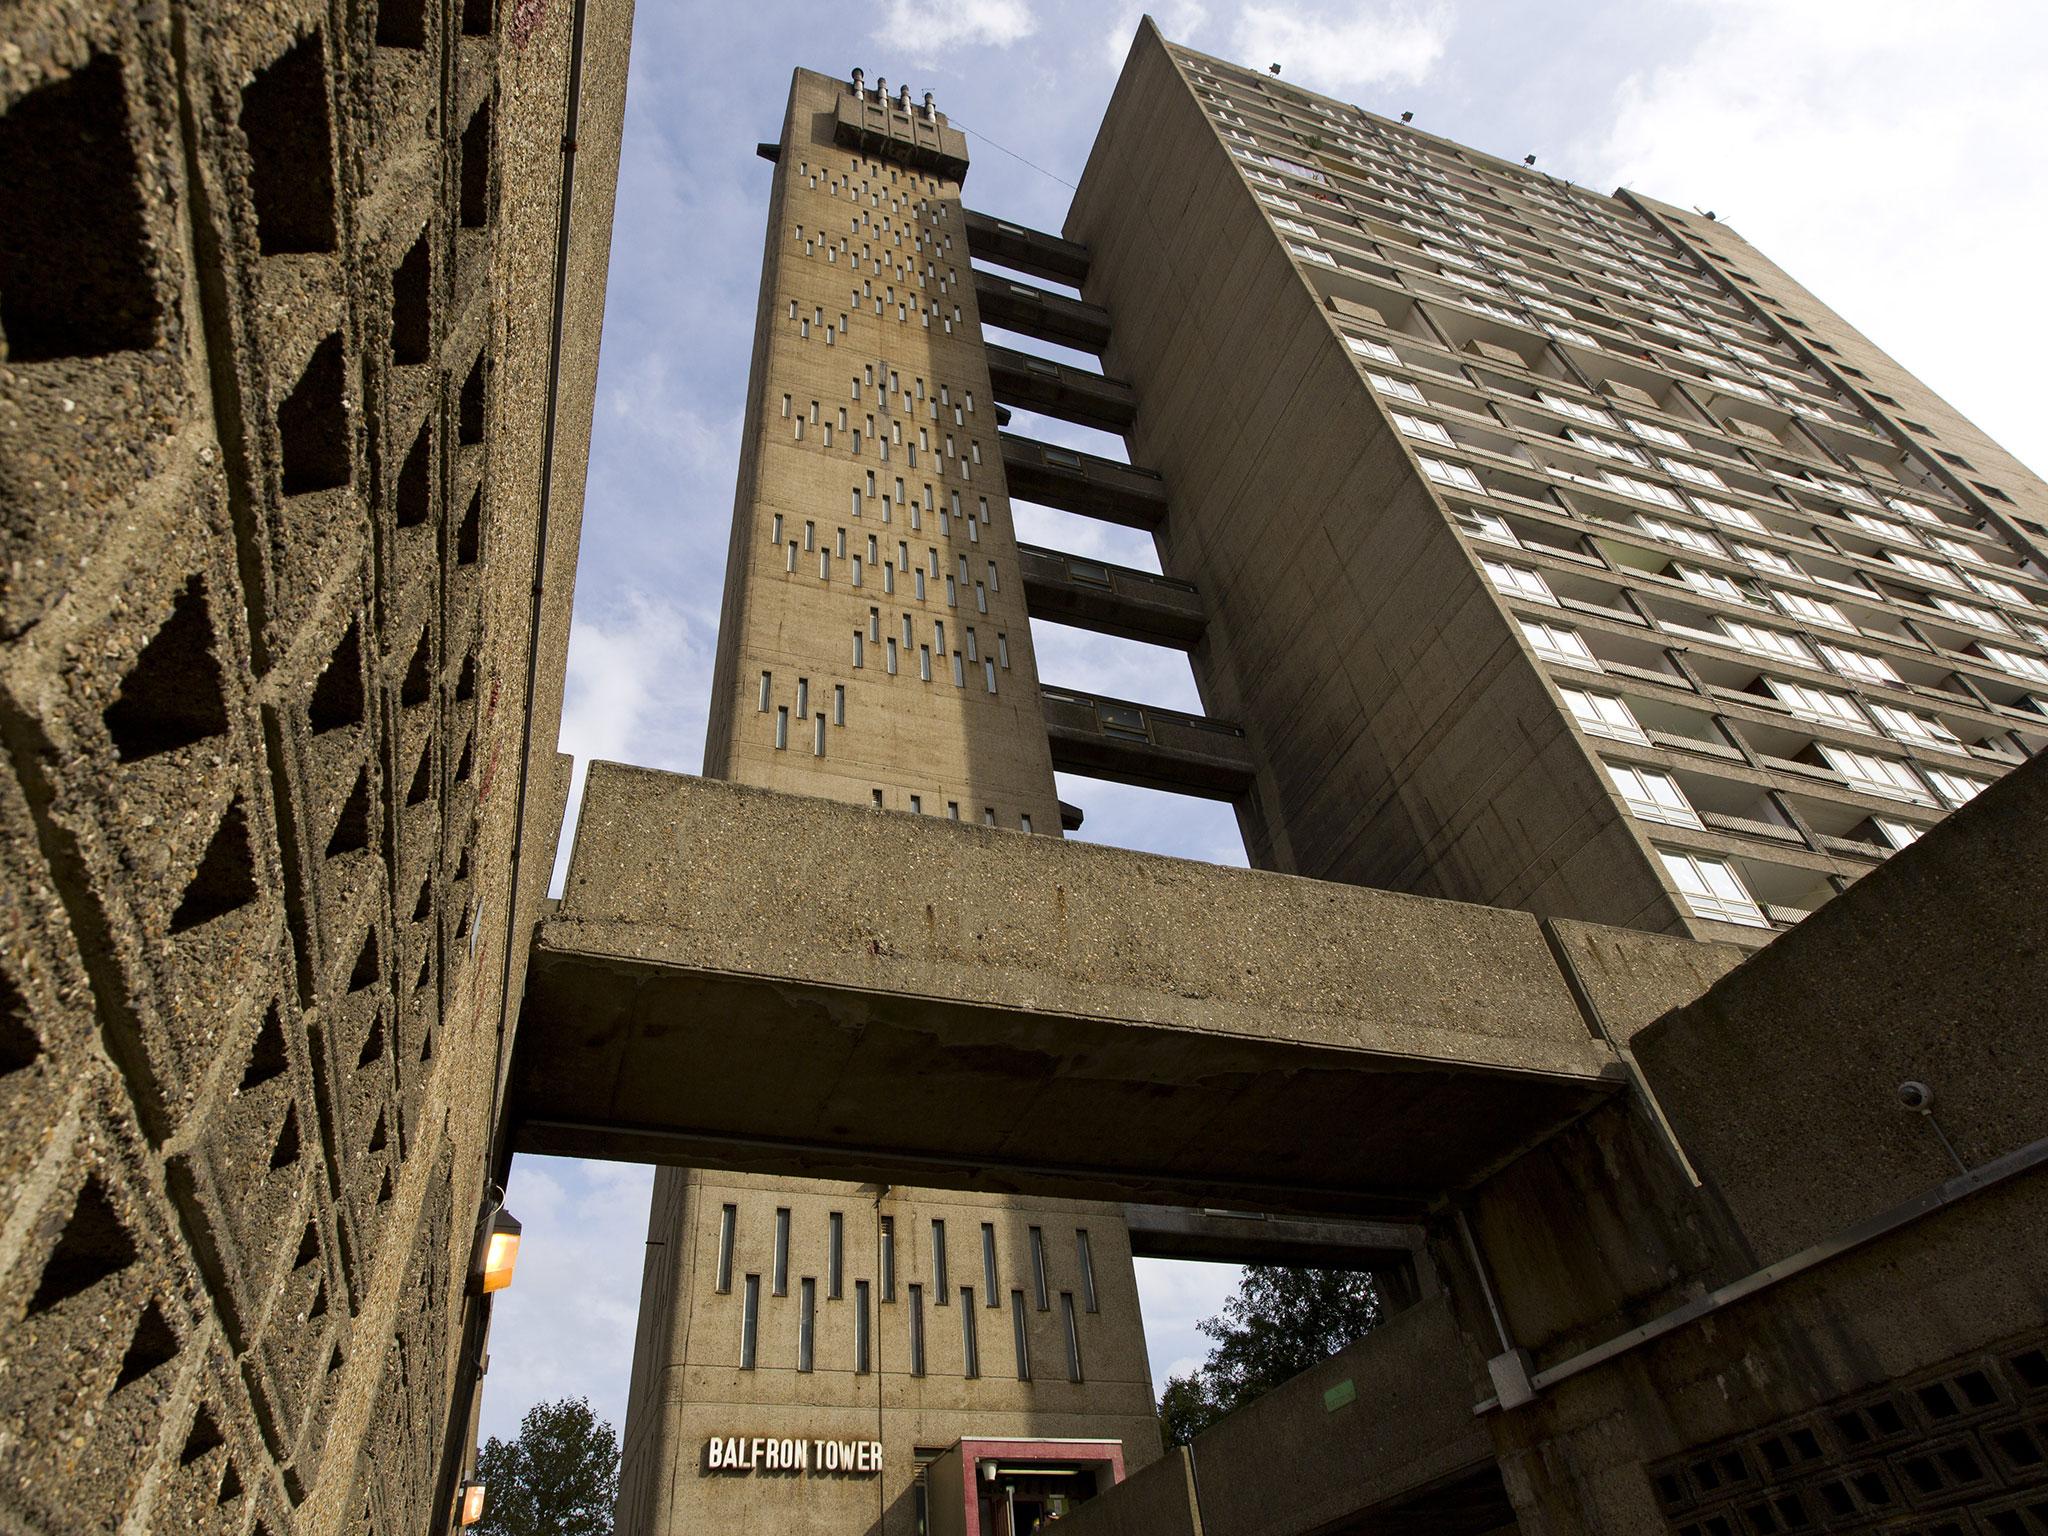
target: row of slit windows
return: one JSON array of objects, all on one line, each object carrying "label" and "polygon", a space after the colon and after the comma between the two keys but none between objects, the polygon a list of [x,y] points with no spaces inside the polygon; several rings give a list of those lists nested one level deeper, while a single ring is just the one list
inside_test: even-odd
[{"label": "row of slit windows", "polygon": [[[909,576],[916,599],[927,599],[927,582],[941,579],[941,560],[937,546],[927,546],[922,561],[913,566],[909,540],[898,540],[892,556],[876,534],[853,534],[851,541],[845,527],[835,527],[829,549],[820,538],[815,520],[805,520],[800,537],[785,538],[784,515],[776,512],[770,519],[771,544],[783,547],[786,573],[795,574],[802,556],[816,554],[819,580],[831,581],[834,560],[847,565],[853,587],[865,587],[870,577],[879,572],[885,594],[895,594],[898,573]],[[977,611],[987,613],[987,593],[1001,591],[998,562],[991,557],[985,561],[985,580],[977,582],[968,554],[957,554],[957,573],[944,576],[948,606],[958,606],[959,593],[973,589]],[[978,543],[974,522],[969,519],[970,542]],[[913,531],[919,531],[913,503]],[[854,516],[859,516],[857,489]],[[859,541],[865,537],[864,553]]]},{"label": "row of slit windows", "polygon": [[[874,446],[882,463],[890,461],[893,450],[902,449],[909,468],[916,468],[920,452],[929,458],[934,453],[932,430],[927,424],[914,427],[915,439],[908,437],[901,419],[889,421],[885,432],[878,425],[876,413],[864,413],[864,425],[855,425],[847,406],[835,407],[835,419],[827,420],[821,401],[811,400],[806,408],[799,409],[793,396],[786,393],[781,396],[781,418],[791,421],[793,441],[805,441],[808,427],[818,429],[823,446],[833,446],[835,430],[857,457],[862,451],[864,442]],[[969,436],[964,455],[953,433],[943,431],[941,408],[952,409],[955,425],[965,427],[965,417],[972,409],[970,391],[964,405],[948,405],[942,398],[950,392],[945,386],[930,402],[930,421],[941,422],[940,449],[942,459],[962,459],[961,479],[971,479],[968,468],[982,464],[979,441]],[[860,380],[854,379],[851,399],[860,400]],[[917,383],[922,399],[922,379]]]},{"label": "row of slit windows", "polygon": [[[925,1304],[952,1305],[944,1218],[931,1218],[931,1281],[906,1283],[911,1376],[924,1376],[927,1366]],[[1080,1305],[1073,1290],[1057,1291],[1069,1382],[1084,1381],[1077,1312],[1099,1312],[1088,1230],[1078,1227],[1074,1233]],[[796,1287],[799,1300],[797,1370],[808,1373],[816,1368],[818,1276],[801,1276]],[[762,1274],[742,1275],[740,1369],[758,1367]],[[869,1280],[854,1279],[854,1372],[867,1375],[876,1367]],[[1008,1293],[1016,1380],[1032,1380],[1027,1291],[1019,1286]],[[790,1284],[791,1209],[777,1207],[768,1294],[786,1298]],[[826,1300],[842,1300],[845,1294],[845,1223],[842,1211],[828,1212]],[[716,1290],[723,1295],[733,1291],[738,1206],[722,1205],[716,1262]],[[981,1376],[975,1288],[958,1286],[964,1376]],[[980,1223],[982,1306],[994,1310],[1002,1306],[994,1224]],[[895,1217],[878,1218],[877,1251],[882,1304],[896,1301]],[[1043,1227],[1030,1226],[1031,1300],[1039,1313],[1052,1310]]]},{"label": "row of slit windows", "polygon": [[[925,815],[923,797],[918,793],[908,793],[907,808],[911,815]],[[946,800],[946,819],[957,822],[962,820],[960,801]],[[984,806],[982,814],[982,825],[989,827],[999,826],[997,813],[994,807]],[[871,807],[878,810],[886,808],[884,790],[878,786],[871,790]],[[1034,830],[1030,813],[1021,813],[1019,817],[1019,830],[1028,834]]]}]

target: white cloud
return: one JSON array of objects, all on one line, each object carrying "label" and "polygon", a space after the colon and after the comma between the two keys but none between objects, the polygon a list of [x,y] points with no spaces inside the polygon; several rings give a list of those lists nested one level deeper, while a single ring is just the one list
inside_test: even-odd
[{"label": "white cloud", "polygon": [[910,0],[889,0],[881,24],[872,35],[874,40],[905,51],[915,60],[928,61],[956,47],[977,45],[1006,48],[1034,34],[1038,24],[1028,0],[955,0],[943,7],[916,5]]},{"label": "white cloud", "polygon": [[1142,17],[1149,12],[1168,40],[1194,46],[1208,21],[1208,8],[1198,0],[1160,0],[1149,5],[1143,0],[1135,0],[1119,8],[1102,39],[1103,56],[1111,72],[1120,72]]},{"label": "white cloud", "polygon": [[1446,11],[1438,4],[1376,7],[1367,15],[1349,7],[1330,13],[1308,10],[1298,5],[1247,4],[1239,11],[1228,56],[1255,68],[1276,62],[1282,65],[1282,77],[1330,94],[1341,95],[1377,83],[1417,83],[1425,79],[1444,52],[1452,25]]},{"label": "white cloud", "polygon": [[1155,1393],[1162,1389],[1168,1376],[1183,1375],[1199,1367],[1214,1344],[1196,1328],[1199,1321],[1221,1313],[1224,1301],[1235,1294],[1243,1270],[1234,1265],[1188,1260],[1137,1259],[1135,1265],[1149,1358],[1153,1369]]},{"label": "white cloud", "polygon": [[1582,158],[1605,178],[1684,205],[1707,206],[2022,459],[2048,468],[2048,427],[2041,422],[2031,361],[2048,343],[2040,312],[2013,300],[2037,286],[2038,249],[2048,234],[2048,161],[2040,154],[2040,101],[2048,92],[2048,13],[2031,0],[1971,0],[1936,8],[1897,0],[1701,0],[1709,24],[1690,55],[1625,81],[1611,121]]},{"label": "white cloud", "polygon": [[537,1402],[582,1395],[616,1428],[622,1430],[643,1263],[653,1171],[645,1166],[522,1156],[515,1160],[505,1202],[524,1227],[514,1283],[495,1300],[480,1437],[511,1438],[525,1412]]}]

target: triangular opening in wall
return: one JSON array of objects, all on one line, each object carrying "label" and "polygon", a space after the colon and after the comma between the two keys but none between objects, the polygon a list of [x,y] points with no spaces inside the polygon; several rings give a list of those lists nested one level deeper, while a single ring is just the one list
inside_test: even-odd
[{"label": "triangular opening in wall", "polygon": [[[32,1066],[41,1054],[40,1041],[29,1023],[27,1002],[10,978],[0,973],[0,1078]],[[426,899],[423,885],[422,902]]]},{"label": "triangular opening in wall", "polygon": [[459,673],[455,696],[456,702],[465,702],[474,698],[476,692],[477,670],[476,657],[472,654],[465,658]]},{"label": "triangular opening in wall", "polygon": [[234,1464],[231,1459],[225,1468],[217,1497],[217,1505],[223,1507],[231,1504],[242,1497],[244,1487]]},{"label": "triangular opening in wall", "polygon": [[431,1061],[433,1057],[433,1032],[430,1028],[423,1032],[419,1056],[420,1063],[425,1063]]},{"label": "triangular opening in wall", "polygon": [[282,1170],[296,1163],[301,1156],[301,1139],[297,1121],[296,1102],[289,1104],[269,1161],[269,1166],[272,1171]]},{"label": "triangular opening in wall", "polygon": [[366,713],[359,626],[352,622],[317,683],[309,700],[307,714],[311,730],[317,734],[361,723]]},{"label": "triangular opening in wall", "polygon": [[430,472],[430,425],[423,424],[405,458],[395,487],[394,514],[396,526],[402,529],[424,525],[430,517],[432,504]]},{"label": "triangular opening in wall", "polygon": [[424,625],[401,686],[400,703],[408,708],[426,703],[432,698],[432,628]]},{"label": "triangular opening in wall", "polygon": [[143,649],[102,717],[121,761],[135,761],[226,733],[229,726],[221,671],[213,652],[213,635],[206,595],[200,576],[193,575],[176,600],[169,617]]},{"label": "triangular opening in wall", "polygon": [[38,1289],[28,1307],[28,1314],[34,1316],[126,1269],[138,1257],[133,1243],[98,1178],[89,1178],[80,1192],[57,1245],[43,1271]]},{"label": "triangular opening in wall", "polygon": [[476,565],[480,555],[481,521],[481,485],[473,492],[458,529],[455,550],[456,563],[461,566]]},{"label": "triangular opening in wall", "polygon": [[431,797],[432,790],[431,775],[431,742],[423,745],[412,781],[406,794],[406,805],[412,807],[426,803]]},{"label": "triangular opening in wall", "polygon": [[301,1243],[293,1261],[293,1267],[295,1271],[317,1260],[320,1254],[317,1227],[315,1223],[309,1221],[304,1230]]},{"label": "triangular opening in wall", "polygon": [[381,971],[377,933],[373,926],[366,933],[350,975],[347,990],[352,993],[374,987],[381,978]]},{"label": "triangular opening in wall", "polygon": [[318,1286],[306,1314],[306,1320],[310,1322],[322,1317],[327,1310],[327,1297],[324,1279]]},{"label": "triangular opening in wall", "polygon": [[246,1092],[286,1072],[289,1068],[289,1055],[282,1028],[278,1006],[274,1002],[266,1011],[264,1022],[253,1046],[238,1091]]},{"label": "triangular opening in wall", "polygon": [[247,815],[243,799],[237,795],[224,814],[170,921],[169,932],[181,934],[249,904],[258,896]]},{"label": "triangular opening in wall", "polygon": [[373,1154],[384,1150],[387,1144],[386,1120],[384,1112],[380,1110],[370,1139],[366,1148],[366,1153]]},{"label": "triangular opening in wall", "polygon": [[180,1456],[180,1465],[189,1466],[226,1443],[209,1405],[202,1403],[195,1416]]},{"label": "triangular opening in wall", "polygon": [[466,783],[471,776],[473,761],[474,733],[472,732],[465,740],[454,778],[454,782],[458,784]]},{"label": "triangular opening in wall", "polygon": [[115,1384],[116,1391],[174,1359],[179,1349],[178,1341],[157,1301],[152,1299],[145,1308],[132,1337]]},{"label": "triangular opening in wall", "polygon": [[419,888],[411,918],[412,923],[426,922],[431,916],[431,893],[429,880],[422,880]]},{"label": "triangular opening in wall", "polygon": [[[384,1029],[381,1015],[372,1022],[371,1029],[359,1055],[358,1070],[367,1067],[382,1057],[384,1052]],[[381,1134],[381,1118],[378,1132]]]},{"label": "triangular opening in wall", "polygon": [[367,766],[360,768],[353,787],[345,802],[325,853],[330,858],[367,849],[370,839],[370,814]]},{"label": "triangular opening in wall", "polygon": [[380,1205],[387,1203],[393,1198],[393,1187],[388,1167],[383,1174],[378,1195],[375,1202]]},{"label": "triangular opening in wall", "polygon": [[427,987],[431,979],[431,956],[423,957],[413,989],[416,994]]}]

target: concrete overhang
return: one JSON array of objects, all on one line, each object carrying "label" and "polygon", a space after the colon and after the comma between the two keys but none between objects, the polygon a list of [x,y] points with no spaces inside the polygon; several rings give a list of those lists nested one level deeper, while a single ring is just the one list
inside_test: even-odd
[{"label": "concrete overhang", "polygon": [[564,897],[536,936],[508,1094],[518,1150],[812,1176],[1185,1204],[1408,1217],[1477,1179],[1615,1091],[1622,1077],[1610,1049],[1594,1037],[1535,920],[1527,914],[1203,864],[599,763],[591,766]]}]

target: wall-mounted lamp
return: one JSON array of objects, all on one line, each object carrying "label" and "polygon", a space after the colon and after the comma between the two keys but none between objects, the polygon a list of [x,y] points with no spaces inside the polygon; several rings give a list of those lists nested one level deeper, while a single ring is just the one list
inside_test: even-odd
[{"label": "wall-mounted lamp", "polygon": [[485,1507],[486,1485],[480,1481],[464,1481],[459,1488],[458,1526],[462,1528],[471,1527],[480,1521]]},{"label": "wall-mounted lamp", "polygon": [[469,1278],[469,1288],[472,1294],[489,1294],[505,1288],[512,1282],[523,1226],[498,1202],[494,1202],[479,1225]]}]

